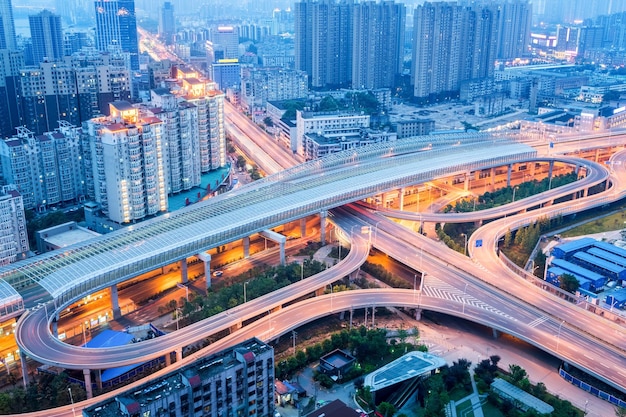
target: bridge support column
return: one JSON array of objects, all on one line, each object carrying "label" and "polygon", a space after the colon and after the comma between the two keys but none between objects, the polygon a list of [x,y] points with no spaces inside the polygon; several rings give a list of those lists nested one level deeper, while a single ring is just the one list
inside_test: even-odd
[{"label": "bridge support column", "polygon": [[595,151],[594,158],[594,162],[598,163],[600,154],[600,150],[598,147]]},{"label": "bridge support column", "polygon": [[98,390],[102,390],[102,371],[100,369],[95,370],[96,388],[97,386]]},{"label": "bridge support column", "polygon": [[[554,165],[554,161],[550,161],[549,166],[548,173],[548,177],[550,181],[551,182],[553,175]],[[550,186],[549,189],[551,188]]]},{"label": "bridge support column", "polygon": [[474,222],[476,228],[477,228],[483,225],[483,220],[481,219]]},{"label": "bridge support column", "polygon": [[181,283],[184,284],[188,283],[188,269],[187,262],[186,258],[184,258],[180,261],[181,279]]},{"label": "bridge support column", "polygon": [[495,167],[490,169],[490,191],[492,192],[494,191],[496,176],[496,171]]},{"label": "bridge support column", "polygon": [[350,314],[349,325],[349,329],[352,330],[353,316],[354,310],[352,309],[350,309]]},{"label": "bridge support column", "polygon": [[399,209],[402,211],[404,208],[404,204],[405,188],[401,188],[399,192]]},{"label": "bridge support column", "polygon": [[492,329],[492,335],[494,339],[498,339],[499,335],[499,333],[497,329],[493,328]]},{"label": "bridge support column", "polygon": [[171,352],[167,352],[165,355],[165,363],[166,367],[169,367],[171,364]]},{"label": "bridge support column", "polygon": [[375,308],[373,305],[372,310],[372,327],[376,326],[375,325]]},{"label": "bridge support column", "polygon": [[24,387],[28,387],[30,380],[29,382],[29,377],[27,363],[27,358],[25,353],[21,352],[20,353],[20,361],[22,376]]},{"label": "bridge support column", "polygon": [[243,252],[244,258],[248,258],[250,255],[250,239],[249,237],[245,237],[242,239],[243,245]]},{"label": "bridge support column", "polygon": [[531,162],[529,168],[529,175],[532,177],[530,178],[534,178],[536,170],[536,164],[535,162]]},{"label": "bridge support column", "polygon": [[416,310],[415,308],[415,320],[420,321],[421,319],[422,309],[417,308]]},{"label": "bridge support column", "polygon": [[280,255],[280,264],[284,266],[286,264],[285,251],[286,237],[279,233],[275,232],[271,230],[264,230],[258,233],[263,237],[272,241],[279,243]]},{"label": "bridge support column", "polygon": [[89,399],[93,398],[93,393],[91,377],[91,373],[90,369],[83,369],[84,378],[86,391],[87,399]]},{"label": "bridge support column", "polygon": [[323,246],[326,244],[326,225],[327,211],[321,211],[320,214],[320,240]]},{"label": "bridge support column", "polygon": [[513,164],[509,164],[507,168],[507,187],[510,187],[511,185],[511,177],[513,168]]},{"label": "bridge support column", "polygon": [[467,191],[469,190],[469,182],[471,174],[470,172],[466,172],[464,175],[464,190]]},{"label": "bridge support column", "polygon": [[211,255],[206,252],[202,252],[196,255],[196,257],[202,261],[204,266],[204,273],[206,281],[206,285],[207,291],[211,286],[211,272],[210,267]]},{"label": "bridge support column", "polygon": [[57,337],[58,337],[58,318],[59,317],[55,316],[52,321],[51,324],[51,328],[52,334]]},{"label": "bridge support column", "polygon": [[180,348],[176,350],[176,362],[180,362],[183,358],[182,353],[182,348]]},{"label": "bridge support column", "polygon": [[301,238],[305,237],[306,233],[306,218],[302,218],[301,220],[300,218],[300,232]]},{"label": "bridge support column", "polygon": [[109,287],[109,292],[113,314],[113,319],[119,319],[121,316],[121,312],[119,304],[119,299],[117,285],[113,285]]},{"label": "bridge support column", "polygon": [[340,320],[344,320],[345,318],[345,311],[341,311],[339,314],[339,318]]}]

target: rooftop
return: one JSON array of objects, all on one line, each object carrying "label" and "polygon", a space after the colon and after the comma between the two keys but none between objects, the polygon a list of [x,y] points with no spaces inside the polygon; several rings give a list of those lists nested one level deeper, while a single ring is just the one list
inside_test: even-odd
[{"label": "rooftop", "polygon": [[432,371],[446,365],[446,361],[440,357],[424,352],[413,351],[406,354],[392,362],[373,372],[365,376],[364,386],[371,386],[372,392],[382,389]]}]

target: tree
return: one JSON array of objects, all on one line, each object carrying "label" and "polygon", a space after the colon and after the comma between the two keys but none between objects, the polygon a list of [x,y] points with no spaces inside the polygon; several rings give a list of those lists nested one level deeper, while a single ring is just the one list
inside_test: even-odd
[{"label": "tree", "polygon": [[245,168],[246,164],[246,159],[241,155],[240,154],[237,158],[236,164],[237,168],[241,169]]},{"label": "tree", "polygon": [[385,417],[392,417],[396,412],[397,411],[393,404],[386,402],[381,402],[378,406],[378,412],[381,414]]},{"label": "tree", "polygon": [[334,111],[338,109],[338,105],[336,101],[332,96],[328,95],[327,95],[320,101],[319,108],[320,111]]},{"label": "tree", "polygon": [[564,290],[571,293],[575,293],[579,288],[580,284],[574,275],[565,273],[567,274],[562,274],[559,278],[559,287]]},{"label": "tree", "polygon": [[617,406],[615,410],[615,416],[618,417],[626,417],[626,409],[625,407],[621,407]]},{"label": "tree", "polygon": [[511,379],[511,382],[515,385],[519,385],[520,382],[527,378],[527,372],[522,368],[518,365],[514,364],[510,364],[509,366],[509,370]]},{"label": "tree", "polygon": [[272,118],[268,116],[263,119],[263,123],[269,128],[274,126],[274,124]]}]

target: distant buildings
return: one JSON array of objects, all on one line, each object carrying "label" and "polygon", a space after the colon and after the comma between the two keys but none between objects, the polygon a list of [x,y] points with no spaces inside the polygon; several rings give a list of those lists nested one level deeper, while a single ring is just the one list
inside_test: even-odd
[{"label": "distant buildings", "polygon": [[61,17],[46,10],[44,10],[38,14],[29,16],[29,20],[33,52],[33,59],[34,63],[39,63],[45,60],[52,61],[61,59],[64,55],[64,43],[63,34],[61,26]]},{"label": "distant buildings", "polygon": [[133,72],[139,70],[138,44],[137,25],[135,11],[135,4],[134,0],[94,0],[96,23],[96,46],[99,51],[109,51],[111,47],[119,48],[124,52],[130,54],[130,68]]},{"label": "distant buildings", "polygon": [[19,192],[12,187],[5,186],[0,189],[0,265],[6,265],[25,258],[29,249],[29,245],[26,227],[26,223],[22,198]]},{"label": "distant buildings", "polygon": [[414,98],[425,101],[434,101],[446,97],[456,97],[463,81],[492,77],[496,55],[498,16],[496,9],[493,5],[465,7],[452,3],[427,3],[416,8],[414,15],[414,41],[412,76],[414,88]]},{"label": "distant buildings", "polygon": [[0,49],[16,50],[17,48],[15,28],[12,5],[11,0],[0,0]]},{"label": "distant buildings", "polygon": [[256,108],[265,107],[267,101],[276,101],[301,98],[305,98],[308,94],[308,78],[306,72],[279,68],[269,68],[265,67],[259,68],[251,67],[247,67],[242,70],[243,77],[241,81],[242,105],[247,111],[251,112]]},{"label": "distant buildings", "polygon": [[174,12],[174,7],[171,2],[166,1],[162,5],[159,16],[159,24],[158,31],[159,37],[163,40],[165,44],[169,45],[174,43],[174,38],[176,31],[175,19]]},{"label": "distant buildings", "polygon": [[99,417],[113,415],[160,415],[164,413],[172,417],[199,416],[215,417],[229,415],[256,416],[272,416],[274,411],[274,353],[272,347],[257,339],[251,339],[210,356],[204,357],[180,369],[155,380],[84,409],[82,414],[87,417]]}]

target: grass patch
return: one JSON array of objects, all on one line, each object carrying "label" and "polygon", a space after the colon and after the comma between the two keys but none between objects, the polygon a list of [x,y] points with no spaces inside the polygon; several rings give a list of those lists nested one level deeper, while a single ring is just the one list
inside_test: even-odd
[{"label": "grass patch", "polygon": [[626,228],[626,223],[625,225],[626,218],[624,212],[618,212],[589,222],[573,228],[566,231],[561,234],[564,237],[574,237],[584,235],[600,233],[611,231],[620,230]]},{"label": "grass patch", "polygon": [[466,390],[459,386],[458,386],[453,389],[453,390],[449,392],[449,396],[451,400],[458,401],[464,398],[472,393],[472,391],[470,391]]},{"label": "grass patch", "polygon": [[458,403],[455,404],[456,408],[456,412],[457,416],[472,417],[474,417],[474,413],[472,409],[472,404],[471,399],[469,399],[462,402]]},{"label": "grass patch", "polygon": [[487,401],[483,406],[483,413],[485,417],[505,417],[505,415],[497,408],[494,405]]}]

